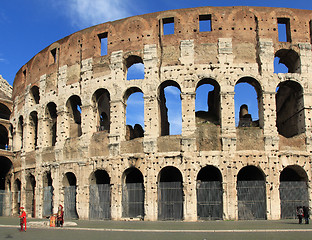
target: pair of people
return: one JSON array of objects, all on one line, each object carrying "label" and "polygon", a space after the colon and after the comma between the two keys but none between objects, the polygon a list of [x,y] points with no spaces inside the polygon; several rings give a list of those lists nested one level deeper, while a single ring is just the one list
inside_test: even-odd
[{"label": "pair of people", "polygon": [[299,224],[302,224],[303,217],[305,219],[305,223],[308,224],[309,224],[309,207],[303,206],[298,206],[296,211],[298,219],[299,219]]}]

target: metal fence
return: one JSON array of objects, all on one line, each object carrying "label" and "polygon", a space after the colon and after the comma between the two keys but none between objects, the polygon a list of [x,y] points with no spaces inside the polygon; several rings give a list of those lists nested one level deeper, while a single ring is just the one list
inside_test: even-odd
[{"label": "metal fence", "polygon": [[238,218],[247,220],[260,219],[266,219],[266,192],[265,181],[238,181],[237,184],[238,211]]},{"label": "metal fence", "polygon": [[183,216],[183,187],[181,182],[160,182],[158,188],[158,198],[159,202],[158,209],[158,219],[161,220],[182,220]]},{"label": "metal fence", "polygon": [[223,192],[222,187],[222,183],[219,181],[211,181],[207,182],[203,182],[197,183],[197,215],[199,219],[204,220],[214,220],[223,219],[223,205],[222,196]]},{"label": "metal fence", "polygon": [[279,189],[280,193],[281,209],[281,217],[282,219],[286,219],[290,218],[292,219],[296,218],[296,207],[299,206],[309,206],[309,202],[308,189],[307,183],[303,181],[281,181]]},{"label": "metal fence", "polygon": [[144,216],[144,187],[143,183],[126,183],[123,187],[122,201],[123,213],[123,217],[136,218],[143,218]]},{"label": "metal fence", "polygon": [[110,219],[111,217],[111,207],[110,209],[111,203],[111,193],[110,184],[97,184],[93,185],[90,185],[89,188],[89,218],[92,219]]},{"label": "metal fence", "polygon": [[70,219],[78,219],[78,215],[76,209],[76,186],[69,186],[64,188],[64,217]]},{"label": "metal fence", "polygon": [[53,188],[52,186],[48,186],[43,188],[43,216],[48,216],[52,214],[53,214]]},{"label": "metal fence", "polygon": [[0,216],[10,216],[12,211],[12,193],[4,190],[0,190]]}]

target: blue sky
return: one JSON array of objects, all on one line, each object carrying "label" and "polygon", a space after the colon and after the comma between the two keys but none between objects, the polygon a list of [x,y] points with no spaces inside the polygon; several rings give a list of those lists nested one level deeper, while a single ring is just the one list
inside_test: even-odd
[{"label": "blue sky", "polygon": [[[281,0],[264,0],[260,1],[248,0],[231,0],[208,1],[196,0],[173,1],[123,0],[23,0],[0,0],[0,27],[1,31],[0,42],[0,74],[11,84],[13,84],[14,77],[19,68],[32,58],[37,53],[54,42],[70,34],[90,26],[104,22],[116,20],[121,18],[153,12],[175,9],[204,6],[253,6],[284,7],[304,9],[312,10],[312,0],[306,0],[289,1]],[[251,99],[247,95],[246,101]]]}]

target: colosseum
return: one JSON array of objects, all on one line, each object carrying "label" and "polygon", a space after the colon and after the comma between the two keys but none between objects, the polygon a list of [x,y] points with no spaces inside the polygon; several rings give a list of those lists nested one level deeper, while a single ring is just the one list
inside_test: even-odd
[{"label": "colosseum", "polygon": [[[204,220],[277,219],[294,218],[296,205],[311,206],[312,108],[312,50],[312,11],[281,8],[249,7],[200,7],[159,12],[108,22],[82,30],[53,43],[37,54],[17,72],[12,89],[1,77],[0,112],[0,159],[0,215],[17,215],[20,206],[24,206],[29,217],[45,217],[55,212],[59,204],[64,205],[66,218],[78,219],[143,220],[147,221],[166,220],[199,221]],[[256,91],[258,119],[251,116],[247,103],[240,107],[239,116],[235,116],[235,86],[242,83],[249,85]],[[170,127],[168,101],[165,91],[169,86],[179,92],[178,104],[181,108],[181,134],[173,134]],[[127,125],[127,102],[131,95],[139,93],[142,98],[143,111],[135,113],[144,120],[144,124]],[[211,88],[203,98],[208,110],[195,111],[198,91],[203,85]],[[131,78],[128,73],[137,65],[144,66],[144,75],[140,78]],[[286,73],[279,72],[273,63],[276,58],[287,69]]]}]

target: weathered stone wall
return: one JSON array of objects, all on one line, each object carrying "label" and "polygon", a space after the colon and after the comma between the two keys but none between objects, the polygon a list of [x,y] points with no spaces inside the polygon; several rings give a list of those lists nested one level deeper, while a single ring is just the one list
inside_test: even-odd
[{"label": "weathered stone wall", "polygon": [[[221,172],[223,193],[223,219],[238,219],[237,178],[240,170],[248,166],[256,166],[263,174],[266,187],[266,219],[279,219],[281,215],[279,190],[280,174],[287,167],[297,166],[304,170],[309,186],[311,177],[311,123],[312,87],[310,79],[312,68],[312,56],[309,23],[312,18],[312,11],[292,9],[251,7],[203,7],[199,8],[175,10],[132,17],[102,24],[77,32],[54,43],[33,57],[16,75],[13,88],[14,110],[11,117],[13,128],[13,147],[21,166],[14,164],[14,173],[11,180],[12,184],[19,178],[22,186],[21,204],[26,204],[28,198],[23,190],[30,175],[35,176],[35,215],[41,218],[43,205],[43,180],[45,172],[51,172],[54,191],[53,203],[55,210],[59,204],[64,204],[64,178],[66,173],[73,172],[77,180],[77,211],[80,218],[89,219],[89,178],[95,170],[104,169],[110,177],[111,191],[111,218],[115,220],[122,219],[122,187],[125,182],[125,171],[133,166],[142,173],[145,192],[144,208],[146,220],[158,220],[158,198],[157,191],[160,171],[166,167],[174,167],[181,171],[184,197],[183,205],[184,221],[197,221],[196,181],[199,171],[210,164]],[[287,80],[302,86],[300,112],[302,116],[297,126],[301,135],[293,139],[280,136],[276,124],[276,88]],[[240,82],[246,82],[255,87],[258,95],[259,127],[242,129],[235,126],[234,86]],[[195,113],[195,102],[196,88],[206,79],[219,88],[220,105],[216,112],[218,121],[200,122]],[[167,118],[161,118],[166,112],[162,98],[163,86],[177,86],[181,92],[182,120],[182,134],[178,136],[166,136]],[[130,94],[137,91],[144,93],[144,137],[126,141],[126,103]],[[300,73],[274,74],[273,59],[281,48],[296,52],[300,59]],[[108,91],[110,108],[109,131],[99,132],[98,112],[95,92],[102,88]],[[127,67],[132,64],[131,55],[144,64],[145,79],[127,81]],[[289,19],[291,42],[278,41],[278,18]],[[55,103],[57,111],[55,146],[51,146],[52,131],[49,124],[52,120],[47,114],[47,105],[51,102]],[[200,32],[199,27],[199,15],[210,15],[212,31]],[[69,101],[71,96],[78,96],[81,100],[80,121],[74,119],[71,107],[77,107],[77,103]],[[174,18],[174,34],[164,35],[162,21],[167,18]],[[101,56],[101,45],[99,37],[107,34],[107,55]],[[36,103],[32,90],[34,86],[39,87],[40,101]],[[38,116],[38,125],[34,124],[29,117],[35,111]],[[282,58],[291,67],[284,54]],[[81,135],[76,131],[81,125]],[[19,125],[21,116],[24,122]],[[72,134],[75,128],[77,135]],[[312,195],[309,189],[309,200]]]}]

